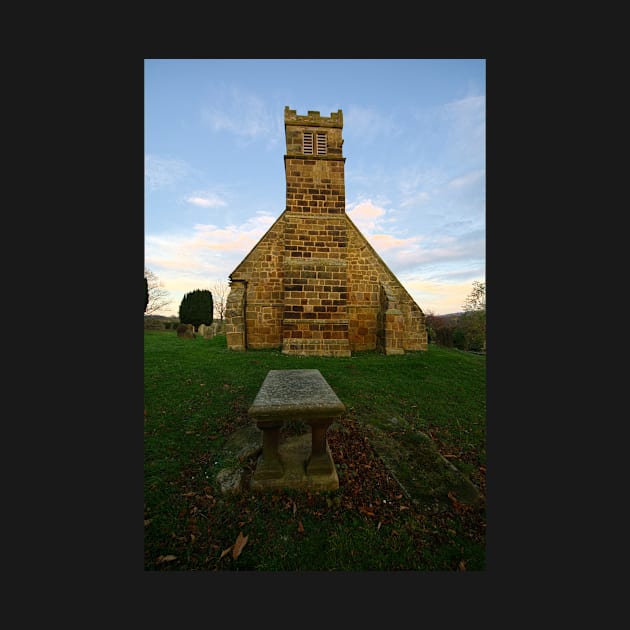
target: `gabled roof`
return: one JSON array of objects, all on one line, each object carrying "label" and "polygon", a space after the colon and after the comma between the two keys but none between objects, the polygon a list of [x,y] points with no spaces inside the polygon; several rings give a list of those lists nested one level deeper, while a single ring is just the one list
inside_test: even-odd
[{"label": "gabled roof", "polygon": [[[366,246],[372,255],[381,265],[407,296],[411,301],[415,303],[415,301],[381,257],[372,246],[367,239],[344,211],[343,216],[362,243]],[[235,269],[229,275],[230,280],[232,280],[232,276],[238,272],[253,256],[256,250],[263,241],[271,234],[287,212],[286,208],[281,214],[243,259]]]},{"label": "gabled roof", "polygon": [[274,222],[257,242],[246,255],[243,259],[232,272],[228,276],[231,280],[234,274],[245,264],[255,251],[258,247],[267,237],[274,229],[287,212],[286,208],[281,214]]}]

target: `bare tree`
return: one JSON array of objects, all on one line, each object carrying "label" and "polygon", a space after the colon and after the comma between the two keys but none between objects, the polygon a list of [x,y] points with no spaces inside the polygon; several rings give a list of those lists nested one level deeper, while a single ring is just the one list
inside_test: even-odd
[{"label": "bare tree", "polygon": [[468,296],[465,303],[462,307],[465,312],[476,311],[486,311],[486,287],[485,282],[473,281],[473,288],[471,292]]},{"label": "bare tree", "polygon": [[145,267],[144,274],[147,281],[148,293],[148,302],[145,311],[145,315],[150,315],[162,309],[171,303],[173,301],[167,299],[168,295],[168,291],[164,289],[162,284],[157,277],[152,271]]},{"label": "bare tree", "polygon": [[223,322],[225,311],[227,298],[229,294],[230,288],[229,283],[225,281],[216,281],[212,288],[214,311],[220,321]]},{"label": "bare tree", "polygon": [[465,350],[471,350],[486,353],[486,287],[485,282],[473,281],[473,288],[463,307],[464,311],[459,324],[464,333],[465,345]]}]

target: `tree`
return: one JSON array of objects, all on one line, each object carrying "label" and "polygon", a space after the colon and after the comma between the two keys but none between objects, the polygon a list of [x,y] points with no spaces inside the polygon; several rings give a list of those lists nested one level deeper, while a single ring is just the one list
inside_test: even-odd
[{"label": "tree", "polygon": [[459,328],[464,332],[465,346],[464,350],[469,350],[481,352],[486,352],[486,306],[485,283],[474,281],[472,290],[463,306],[464,312],[459,321]]},{"label": "tree", "polygon": [[144,278],[144,294],[145,292],[144,299],[144,312],[146,313],[147,308],[149,300],[149,295],[148,282],[146,276]]},{"label": "tree", "polygon": [[462,307],[465,312],[476,311],[486,311],[486,303],[485,282],[473,281],[473,289],[467,298],[465,303]]},{"label": "tree", "polygon": [[172,302],[166,298],[169,296],[168,291],[166,291],[156,275],[152,271],[145,267],[144,274],[146,286],[148,293],[147,303],[145,309],[145,314],[150,315],[162,309]]},{"label": "tree", "polygon": [[197,289],[185,294],[179,308],[179,319],[182,324],[192,324],[197,329],[200,324],[211,325],[213,320],[213,302],[212,293],[208,290]]},{"label": "tree", "polygon": [[425,310],[425,325],[427,333],[428,339],[428,343],[435,342],[436,336],[436,329],[439,328],[439,319],[432,310]]},{"label": "tree", "polygon": [[224,281],[216,281],[212,288],[212,294],[214,302],[214,312],[219,320],[223,323],[225,312],[227,297],[231,288],[228,283]]}]

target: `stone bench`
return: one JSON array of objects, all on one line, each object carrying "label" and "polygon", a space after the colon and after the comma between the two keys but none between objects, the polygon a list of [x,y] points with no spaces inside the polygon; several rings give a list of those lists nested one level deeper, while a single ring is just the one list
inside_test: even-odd
[{"label": "stone bench", "polygon": [[[269,370],[248,412],[249,417],[263,433],[262,453],[258,461],[250,483],[252,489],[289,487],[294,488],[333,490],[339,488],[339,481],[326,436],[329,425],[347,410],[318,369]],[[311,440],[305,449],[303,439],[280,444],[280,430],[286,421],[303,421],[311,427]]]}]

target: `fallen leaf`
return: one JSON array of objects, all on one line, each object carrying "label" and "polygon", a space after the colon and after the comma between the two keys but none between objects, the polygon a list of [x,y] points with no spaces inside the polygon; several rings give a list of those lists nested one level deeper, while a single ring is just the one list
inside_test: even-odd
[{"label": "fallen leaf", "polygon": [[148,526],[152,521],[152,519],[145,519],[144,522],[144,526]]},{"label": "fallen leaf", "polygon": [[235,542],[232,554],[234,559],[237,559],[240,554],[241,554],[242,550],[246,544],[249,536],[243,536],[242,532],[240,532]]},{"label": "fallen leaf", "polygon": [[380,520],[377,526],[377,531],[381,528],[382,524],[382,523]]},{"label": "fallen leaf", "polygon": [[454,507],[457,509],[462,506],[462,504],[451,490],[447,494],[447,495]]},{"label": "fallen leaf", "polygon": [[298,521],[298,532],[304,533],[303,532],[305,531],[303,525],[301,521]]},{"label": "fallen leaf", "polygon": [[297,509],[295,501],[293,501],[293,515],[295,516]]},{"label": "fallen leaf", "polygon": [[170,554],[163,556],[159,556],[157,560],[158,563],[172,561],[176,559],[175,555]]},{"label": "fallen leaf", "polygon": [[220,558],[221,559],[231,551],[233,547],[233,545],[229,547],[222,552]]},{"label": "fallen leaf", "polygon": [[465,563],[462,559],[459,564],[459,570],[462,571],[466,571],[466,568]]}]

